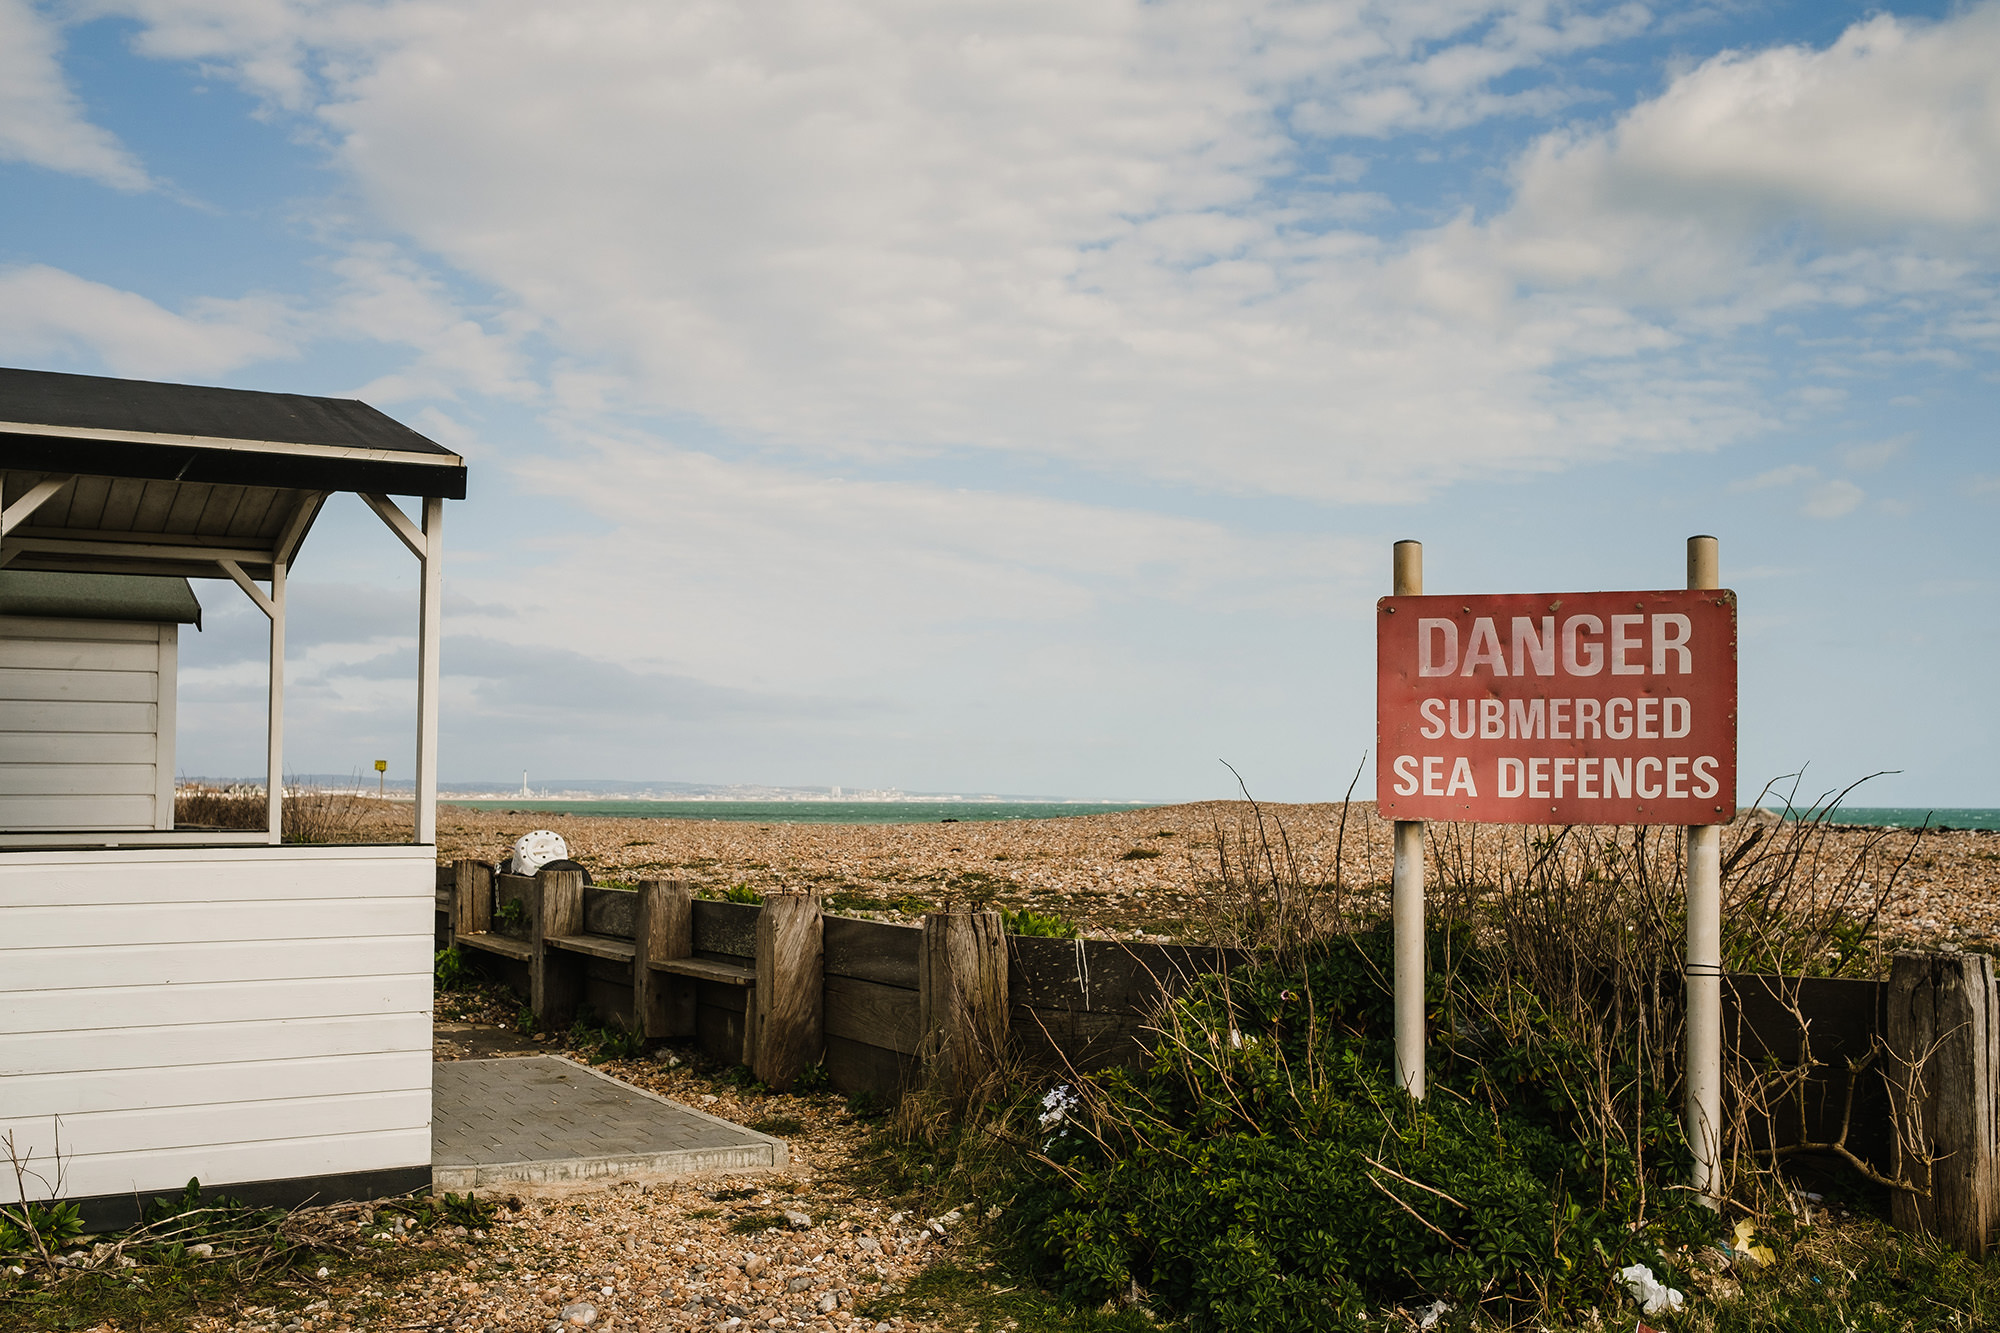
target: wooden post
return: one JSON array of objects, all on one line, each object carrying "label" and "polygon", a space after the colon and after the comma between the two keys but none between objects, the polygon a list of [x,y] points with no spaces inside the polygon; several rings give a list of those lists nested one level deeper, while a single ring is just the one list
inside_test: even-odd
[{"label": "wooden post", "polygon": [[824,1056],[823,1017],[824,986],[821,899],[814,893],[768,895],[757,917],[755,940],[756,984],[745,1011],[756,1011],[751,1066],[758,1079],[777,1092],[788,1089],[801,1072]]},{"label": "wooden post", "polygon": [[547,946],[547,939],[583,933],[583,877],[581,872],[541,870],[535,876],[536,889],[530,915],[531,927],[531,1006],[544,1027],[552,1030],[565,1027],[574,1019],[581,998],[584,956]]},{"label": "wooden post", "polygon": [[414,842],[424,845],[436,844],[437,762],[439,738],[440,668],[442,595],[442,497],[426,495],[421,502],[424,548],[420,555],[420,585],[418,643],[418,723],[414,778]]},{"label": "wooden post", "polygon": [[1977,1259],[1984,1259],[2000,1205],[2000,1116],[1996,1116],[1996,1077],[2000,1077],[2000,994],[1996,993],[1993,959],[1987,955],[1898,953],[1893,961],[1885,1003],[1891,1091],[1899,1131],[1914,1134],[1917,1160],[1903,1159],[1903,1171],[1914,1184],[1929,1188],[1929,1197],[1899,1190],[1892,1199],[1892,1221],[1901,1229],[1933,1233]]},{"label": "wooden post", "polygon": [[[1394,855],[1392,872],[1393,990],[1393,1031],[1396,1072],[1399,1085],[1414,1099],[1425,1097],[1425,1051],[1424,1006],[1425,984],[1425,827],[1422,821],[1397,820],[1394,824]],[[1392,559],[1392,595],[1399,596],[1423,595],[1422,543],[1405,539],[1394,544]]]},{"label": "wooden post", "polygon": [[477,860],[459,859],[454,862],[454,892],[450,926],[454,936],[486,933],[490,932],[494,902],[493,884],[494,872],[490,864]]},{"label": "wooden post", "polygon": [[684,881],[647,880],[639,883],[634,935],[634,1017],[647,1039],[695,1035],[695,989],[694,979],[655,971],[651,965],[692,956],[692,888]]},{"label": "wooden post", "polygon": [[924,918],[918,977],[923,1057],[933,1061],[933,1076],[957,1104],[966,1104],[982,1094],[998,1071],[1005,1049],[1009,1019],[1008,954],[1002,918],[997,912],[929,913]]}]

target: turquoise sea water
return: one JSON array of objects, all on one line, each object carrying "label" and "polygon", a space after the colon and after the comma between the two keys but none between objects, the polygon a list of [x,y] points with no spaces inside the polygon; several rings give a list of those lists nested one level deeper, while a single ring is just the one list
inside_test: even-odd
[{"label": "turquoise sea water", "polygon": [[601,817],[719,820],[768,824],[894,824],[1040,819],[1119,812],[1147,808],[1144,804],[1127,803],[925,802],[763,801],[539,800],[455,800],[446,803],[484,809]]},{"label": "turquoise sea water", "polygon": [[[1829,822],[1844,824],[1889,827],[1917,827],[1928,821],[1932,828],[1975,829],[2000,829],[2000,809],[1978,808],[1912,807],[1908,808],[1852,807],[1843,806],[1832,812]],[[1794,812],[1795,818],[1806,812]]]}]

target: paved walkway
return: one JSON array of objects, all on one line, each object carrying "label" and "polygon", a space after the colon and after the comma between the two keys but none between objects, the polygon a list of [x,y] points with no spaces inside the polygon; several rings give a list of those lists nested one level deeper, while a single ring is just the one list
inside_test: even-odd
[{"label": "paved walkway", "polygon": [[533,1183],[611,1178],[648,1179],[703,1172],[785,1167],[789,1156],[783,1142],[617,1081],[582,1064],[557,1056],[441,1061],[433,1066],[433,1186],[441,1190],[461,1191],[512,1182]]}]

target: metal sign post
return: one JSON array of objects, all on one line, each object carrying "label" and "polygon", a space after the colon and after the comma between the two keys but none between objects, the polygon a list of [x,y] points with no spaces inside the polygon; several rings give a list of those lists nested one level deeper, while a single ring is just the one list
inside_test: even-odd
[{"label": "metal sign post", "polygon": [[1378,814],[1393,823],[1394,1030],[1397,1079],[1413,1098],[1424,1096],[1424,820],[1452,820],[1509,824],[1681,826],[1686,832],[1686,1135],[1696,1161],[1694,1185],[1711,1199],[1720,1191],[1721,999],[1719,826],[1735,815],[1737,730],[1737,608],[1734,594],[1719,587],[1715,538],[1689,538],[1686,590],[1456,596],[1425,596],[1419,542],[1395,543],[1393,594],[1378,601]]},{"label": "metal sign post", "polygon": [[[1394,942],[1394,1043],[1397,1081],[1412,1098],[1425,1097],[1425,1058],[1424,995],[1426,973],[1424,911],[1425,841],[1423,821],[1398,819],[1394,825],[1394,854],[1392,892],[1392,919]],[[1393,593],[1397,598],[1423,595],[1422,543],[1404,539],[1393,547]]]},{"label": "metal sign post", "polygon": [[[1685,831],[1686,950],[1685,955],[1686,1017],[1686,1094],[1683,1128],[1694,1159],[1693,1186],[1713,1204],[1720,1194],[1721,1056],[1722,1030],[1721,982],[1720,828],[1714,823],[1688,826]],[[1687,539],[1687,585],[1690,590],[1714,590],[1720,588],[1718,540],[1713,536],[1699,535]]]}]

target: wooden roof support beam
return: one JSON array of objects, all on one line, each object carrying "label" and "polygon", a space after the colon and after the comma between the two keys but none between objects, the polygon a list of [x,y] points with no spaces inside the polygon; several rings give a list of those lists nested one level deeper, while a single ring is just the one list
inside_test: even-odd
[{"label": "wooden roof support beam", "polygon": [[0,538],[22,523],[38,508],[71,481],[73,477],[65,475],[60,477],[49,477],[36,484],[12,504],[0,509]]},{"label": "wooden roof support beam", "polygon": [[392,500],[385,495],[373,493],[361,493],[361,497],[420,561],[428,558],[429,544],[427,537]]},{"label": "wooden roof support beam", "polygon": [[216,561],[224,571],[258,606],[269,617],[275,619],[278,613],[274,600],[255,584],[236,561],[224,558]]}]

